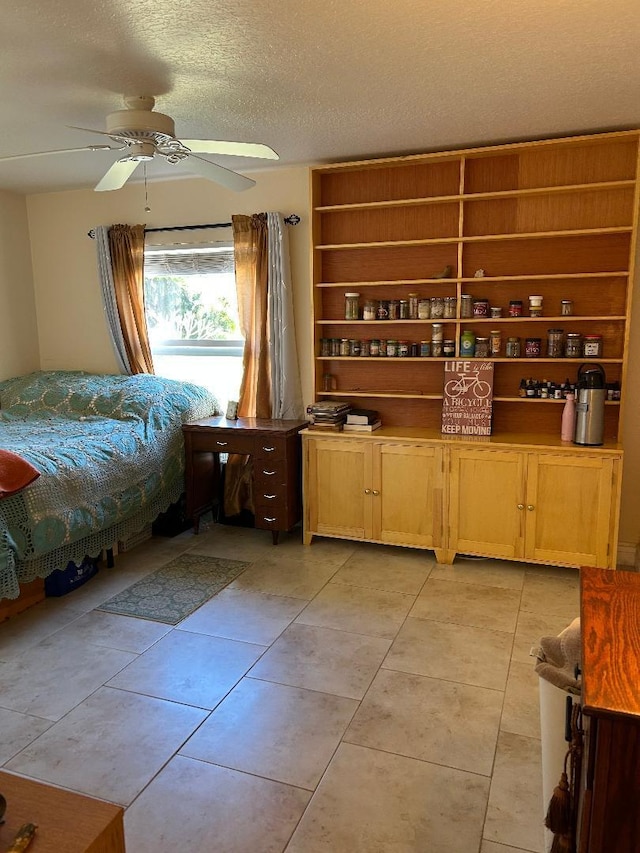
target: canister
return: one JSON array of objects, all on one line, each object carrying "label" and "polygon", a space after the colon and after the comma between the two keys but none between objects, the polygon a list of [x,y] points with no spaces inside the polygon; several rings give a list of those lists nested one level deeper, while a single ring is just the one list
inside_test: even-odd
[{"label": "canister", "polygon": [[583,335],[583,357],[588,358],[598,358],[602,357],[602,335],[598,334]]},{"label": "canister", "polygon": [[386,341],[386,353],[387,357],[397,357],[398,351],[398,341],[390,339]]},{"label": "canister", "polygon": [[521,354],[521,346],[520,337],[511,336],[507,338],[506,347],[506,356],[510,358],[519,358]]},{"label": "canister", "polygon": [[435,296],[431,298],[431,319],[442,319],[444,316],[444,298]]},{"label": "canister", "polygon": [[439,323],[433,323],[432,326],[432,341],[442,342],[443,338],[443,325]]},{"label": "canister", "polygon": [[370,357],[370,340],[366,339],[360,340],[360,357]]},{"label": "canister", "polygon": [[473,301],[473,315],[477,317],[489,317],[489,303],[488,299],[477,299]]},{"label": "canister", "polygon": [[495,357],[500,356],[502,347],[502,335],[500,330],[492,330],[490,333],[490,348],[489,346],[490,355]]},{"label": "canister", "polygon": [[563,299],[565,300],[561,300],[561,315],[565,316],[569,316],[573,315],[573,301],[568,299]]},{"label": "canister", "polygon": [[477,336],[475,342],[475,349],[474,353],[475,357],[480,358],[489,358],[489,338]]},{"label": "canister", "polygon": [[359,298],[360,294],[357,292],[347,292],[345,295],[345,319],[350,320],[357,320],[359,317]]},{"label": "canister", "polygon": [[398,340],[398,346],[397,353],[398,357],[409,357],[409,342],[406,340]]},{"label": "canister", "polygon": [[437,341],[433,340],[431,342],[431,355],[434,357],[441,357],[443,354],[443,344],[442,340]]},{"label": "canister", "polygon": [[518,317],[522,316],[523,308],[523,304],[521,300],[511,300],[509,303],[509,317]]},{"label": "canister", "polygon": [[419,302],[417,293],[408,293],[409,307],[409,319],[418,319],[418,304]]},{"label": "canister", "polygon": [[330,339],[326,338],[321,338],[321,357],[329,357],[331,354],[331,343]]},{"label": "canister", "polygon": [[354,339],[350,339],[350,347],[349,356],[360,356],[360,350],[361,344],[360,340]]},{"label": "canister", "polygon": [[364,304],[363,313],[363,319],[367,321],[372,321],[377,319],[377,310],[375,302],[372,300],[366,300]]},{"label": "canister", "polygon": [[461,318],[469,318],[473,316],[473,298],[471,294],[461,294],[460,301],[460,314]]},{"label": "canister", "polygon": [[536,358],[540,357],[541,353],[541,338],[535,338],[531,337],[525,339],[525,356],[529,358]]},{"label": "canister", "polygon": [[547,357],[552,358],[559,358],[563,357],[564,351],[564,330],[555,328],[553,329],[548,329],[547,346]]},{"label": "canister", "polygon": [[431,354],[431,342],[427,340],[420,341],[420,357],[429,357]]},{"label": "canister", "polygon": [[372,339],[369,344],[369,353],[371,357],[378,357],[380,354],[380,339]]},{"label": "canister", "polygon": [[418,319],[431,319],[431,300],[428,298],[418,300]]},{"label": "canister", "polygon": [[340,340],[340,353],[339,351],[340,356],[350,356],[350,343],[349,339],[345,338]]},{"label": "canister", "polygon": [[399,317],[399,300],[389,300],[388,305],[388,320],[397,320]]},{"label": "canister", "polygon": [[582,335],[579,333],[574,333],[570,332],[566,334],[564,354],[566,358],[582,358]]},{"label": "canister", "polygon": [[399,302],[399,319],[404,320],[409,319],[409,301],[406,299],[400,299]]},{"label": "canister", "polygon": [[456,297],[444,297],[444,310],[443,317],[447,319],[455,319],[456,315],[457,305],[457,301]]},{"label": "canister", "polygon": [[389,304],[388,300],[381,300],[378,302],[377,313],[377,319],[381,320],[385,320],[389,318]]},{"label": "canister", "polygon": [[443,355],[446,357],[451,357],[455,356],[455,341],[451,339],[445,339],[443,342]]},{"label": "canister", "polygon": [[463,330],[460,337],[460,356],[468,358],[474,356],[475,352],[475,333],[471,330]]}]

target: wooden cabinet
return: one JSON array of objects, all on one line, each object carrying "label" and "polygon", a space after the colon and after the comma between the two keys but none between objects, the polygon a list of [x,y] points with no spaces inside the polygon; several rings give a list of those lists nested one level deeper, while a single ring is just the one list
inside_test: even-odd
[{"label": "wooden cabinet", "polygon": [[456,552],[530,561],[538,563],[588,565],[615,565],[615,555],[611,551],[611,544],[616,538],[617,504],[615,498],[618,486],[620,459],[616,454],[610,456],[533,451],[461,448],[450,450],[450,483],[448,556],[451,560]]},{"label": "wooden cabinet", "polygon": [[442,474],[442,448],[433,444],[344,438],[314,437],[305,437],[305,542],[309,544],[314,534],[436,549],[441,544]]},{"label": "wooden cabinet", "polygon": [[638,690],[640,678],[640,574],[624,571],[614,572],[602,569],[584,568],[581,573],[582,702],[585,745],[583,752],[577,850],[581,853],[637,853],[640,842],[640,697]]}]

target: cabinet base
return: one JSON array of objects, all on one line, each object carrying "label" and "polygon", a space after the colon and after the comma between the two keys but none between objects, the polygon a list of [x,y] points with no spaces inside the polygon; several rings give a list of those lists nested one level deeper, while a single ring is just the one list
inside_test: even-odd
[{"label": "cabinet base", "polygon": [[442,564],[450,565],[454,562],[457,552],[454,550],[438,548],[434,550],[437,563]]}]

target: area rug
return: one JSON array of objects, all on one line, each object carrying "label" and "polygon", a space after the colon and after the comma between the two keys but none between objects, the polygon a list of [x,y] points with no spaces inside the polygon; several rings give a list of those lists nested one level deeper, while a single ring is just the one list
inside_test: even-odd
[{"label": "area rug", "polygon": [[96,608],[102,611],[141,618],[173,625],[178,623],[240,575],[251,563],[210,556],[184,554],[122,591]]}]

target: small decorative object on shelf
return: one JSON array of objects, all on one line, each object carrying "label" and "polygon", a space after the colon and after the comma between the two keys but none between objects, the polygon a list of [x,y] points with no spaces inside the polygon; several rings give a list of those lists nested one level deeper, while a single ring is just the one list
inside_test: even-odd
[{"label": "small decorative object on shelf", "polygon": [[474,274],[474,278],[481,278],[485,277],[485,270],[481,268],[476,270]]},{"label": "small decorative object on shelf", "polygon": [[442,271],[434,275],[433,278],[435,279],[450,278],[453,270],[451,265],[447,265]]},{"label": "small decorative object on shelf", "polygon": [[226,419],[231,420],[238,420],[238,411],[239,403],[236,401],[229,401],[226,412]]}]

